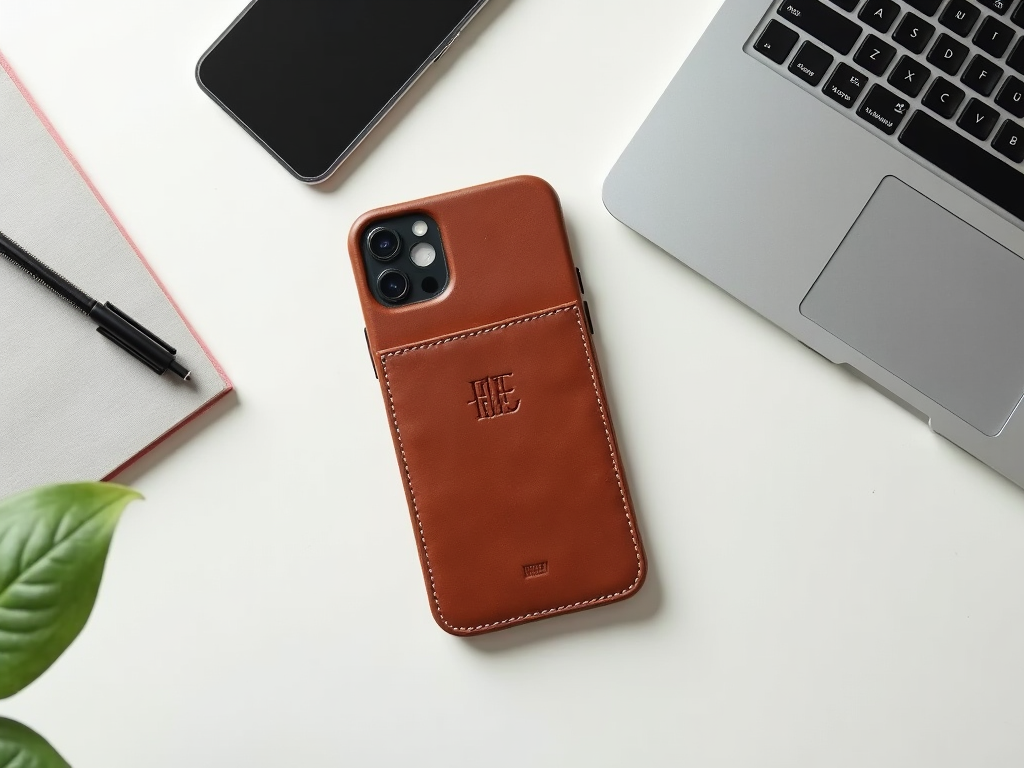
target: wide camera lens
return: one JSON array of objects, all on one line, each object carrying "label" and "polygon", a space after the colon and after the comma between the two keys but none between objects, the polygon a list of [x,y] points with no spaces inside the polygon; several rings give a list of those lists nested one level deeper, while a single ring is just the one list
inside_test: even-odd
[{"label": "wide camera lens", "polygon": [[390,261],[399,253],[401,246],[401,241],[399,235],[392,230],[382,227],[378,227],[371,232],[367,239],[370,252],[377,259],[381,261]]},{"label": "wide camera lens", "polygon": [[395,270],[387,270],[381,274],[378,280],[378,287],[382,296],[388,301],[392,303],[397,303],[402,301],[408,295],[410,288],[410,282],[408,277],[402,272]]}]

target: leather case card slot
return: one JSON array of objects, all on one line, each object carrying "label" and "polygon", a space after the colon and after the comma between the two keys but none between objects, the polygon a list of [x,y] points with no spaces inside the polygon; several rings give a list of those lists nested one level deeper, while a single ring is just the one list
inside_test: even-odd
[{"label": "leather case card slot", "polygon": [[434,615],[440,625],[453,634],[473,634],[628,597],[641,586],[645,573],[644,557],[580,304],[575,302],[446,337],[376,353]]}]

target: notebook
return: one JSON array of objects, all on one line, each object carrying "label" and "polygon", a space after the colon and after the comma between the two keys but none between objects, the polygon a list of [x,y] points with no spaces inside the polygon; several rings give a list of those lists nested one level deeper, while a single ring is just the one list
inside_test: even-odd
[{"label": "notebook", "polygon": [[37,485],[68,481],[108,479],[231,390],[231,382],[175,305],[138,250],[4,58],[0,54],[0,231],[101,302],[112,302],[177,349],[177,359],[193,373],[188,383],[168,374],[160,376],[96,332],[95,324],[4,258],[0,257],[0,498]]}]

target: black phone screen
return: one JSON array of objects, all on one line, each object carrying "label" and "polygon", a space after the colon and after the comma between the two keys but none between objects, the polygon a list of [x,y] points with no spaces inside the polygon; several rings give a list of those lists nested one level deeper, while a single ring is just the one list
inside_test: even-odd
[{"label": "black phone screen", "polygon": [[319,180],[332,169],[453,32],[457,31],[483,0],[256,0],[201,60],[196,72],[201,86],[302,179]]}]

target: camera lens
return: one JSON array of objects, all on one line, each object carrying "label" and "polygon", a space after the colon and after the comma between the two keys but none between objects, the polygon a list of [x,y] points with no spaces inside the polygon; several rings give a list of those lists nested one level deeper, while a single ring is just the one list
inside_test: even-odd
[{"label": "camera lens", "polygon": [[398,234],[390,229],[382,227],[378,227],[369,234],[367,241],[371,254],[377,259],[381,261],[390,261],[399,253],[401,246],[401,240]]},{"label": "camera lens", "polygon": [[392,303],[397,303],[402,301],[408,295],[410,288],[410,282],[407,276],[403,273],[397,270],[387,270],[382,273],[378,279],[378,287],[382,296],[388,301]]}]

